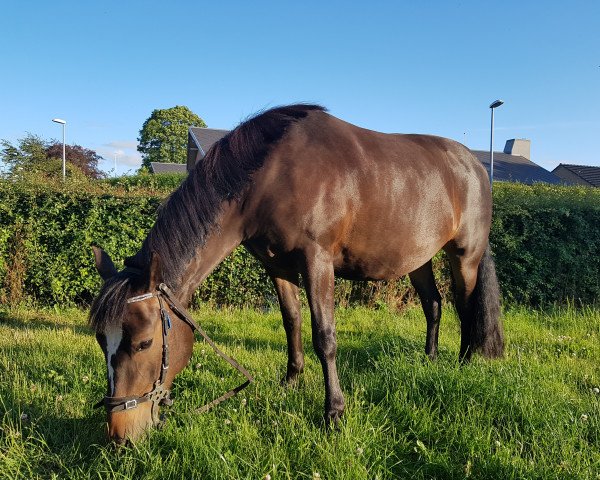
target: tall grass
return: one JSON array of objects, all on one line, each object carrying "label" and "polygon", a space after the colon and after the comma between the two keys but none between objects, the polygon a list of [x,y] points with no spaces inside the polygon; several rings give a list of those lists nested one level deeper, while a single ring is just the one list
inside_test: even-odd
[{"label": "tall grass", "polygon": [[196,343],[191,364],[178,376],[174,390],[177,401],[170,410],[167,425],[134,446],[117,450],[105,444],[104,414],[91,406],[105,391],[105,368],[101,353],[85,323],[85,314],[77,310],[36,312],[21,310],[0,312],[0,478],[161,478],[320,478],[324,479],[425,478],[600,478],[600,311],[568,308],[545,312],[519,308],[505,313],[507,352],[505,360],[490,362],[478,358],[463,368],[457,362],[459,339],[457,323],[452,312],[445,310],[440,337],[440,355],[436,363],[427,361],[423,352],[425,321],[417,308],[398,315],[386,310],[347,309],[337,311],[340,379],[348,405],[339,430],[326,432],[322,422],[323,392],[321,368],[309,345],[310,328],[303,329],[308,358],[305,372],[297,388],[282,388],[278,382],[285,372],[285,335],[277,312],[261,314],[251,310],[199,311],[194,314],[211,335],[254,374],[257,382],[228,402],[201,416],[192,411],[237,383],[240,379],[201,342]]}]

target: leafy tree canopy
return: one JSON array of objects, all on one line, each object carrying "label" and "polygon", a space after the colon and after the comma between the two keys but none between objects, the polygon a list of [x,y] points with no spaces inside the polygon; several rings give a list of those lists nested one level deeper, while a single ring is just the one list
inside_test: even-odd
[{"label": "leafy tree canopy", "polygon": [[168,109],[156,109],[144,123],[138,138],[139,144],[137,148],[143,158],[142,167],[150,168],[150,162],[182,163],[186,163],[187,139],[189,126],[206,127],[206,123],[198,116],[185,106],[176,106]]},{"label": "leafy tree canopy", "polygon": [[[8,168],[8,176],[14,178],[26,175],[39,175],[45,177],[55,177],[62,176],[62,143],[55,140],[48,141],[35,134],[28,133],[25,137],[18,140],[14,145],[7,140],[0,140],[0,158]],[[93,150],[77,145],[65,145],[65,152],[67,173],[73,175],[97,179],[105,176],[98,168],[98,162],[103,158]]]}]

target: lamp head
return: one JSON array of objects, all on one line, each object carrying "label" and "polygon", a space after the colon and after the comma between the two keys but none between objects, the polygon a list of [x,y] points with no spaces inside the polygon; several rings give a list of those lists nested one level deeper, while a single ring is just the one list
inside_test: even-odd
[{"label": "lamp head", "polygon": [[53,121],[53,122],[65,125],[67,122],[64,120],[59,118],[55,118],[51,120]]},{"label": "lamp head", "polygon": [[498,107],[502,105],[504,103],[503,101],[498,99],[491,104],[490,104],[489,108],[493,109]]}]

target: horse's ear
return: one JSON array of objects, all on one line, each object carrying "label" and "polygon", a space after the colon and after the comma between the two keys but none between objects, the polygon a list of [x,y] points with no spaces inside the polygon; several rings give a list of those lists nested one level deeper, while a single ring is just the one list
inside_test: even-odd
[{"label": "horse's ear", "polygon": [[149,281],[148,289],[151,290],[155,289],[159,284],[163,282],[163,278],[162,263],[160,256],[157,252],[152,252],[151,255],[149,277],[148,275]]},{"label": "horse's ear", "polygon": [[97,246],[92,246],[93,251],[95,259],[95,264],[98,272],[103,280],[106,281],[116,274],[117,270],[109,255],[101,248]]}]

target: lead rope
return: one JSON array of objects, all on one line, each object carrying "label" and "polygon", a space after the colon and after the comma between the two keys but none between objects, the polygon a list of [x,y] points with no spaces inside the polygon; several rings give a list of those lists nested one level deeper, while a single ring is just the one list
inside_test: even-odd
[{"label": "lead rope", "polygon": [[163,282],[158,286],[158,290],[164,295],[165,299],[174,313],[180,317],[184,321],[194,330],[198,331],[203,338],[212,348],[214,352],[238,371],[247,379],[244,383],[230,390],[221,396],[203,406],[196,409],[196,413],[204,413],[213,407],[232,397],[252,383],[254,380],[250,373],[234,359],[220,350],[213,341],[195,321],[188,315],[186,310],[176,298],[171,290]]}]

